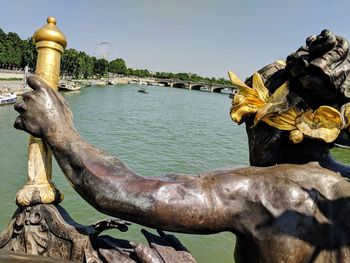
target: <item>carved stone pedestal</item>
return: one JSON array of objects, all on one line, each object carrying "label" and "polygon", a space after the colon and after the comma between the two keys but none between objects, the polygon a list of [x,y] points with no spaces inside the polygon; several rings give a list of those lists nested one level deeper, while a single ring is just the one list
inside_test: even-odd
[{"label": "carved stone pedestal", "polygon": [[67,260],[84,261],[84,249],[91,249],[91,243],[90,238],[96,231],[91,227],[80,225],[74,222],[62,207],[53,205],[41,205],[31,206],[24,208],[18,208],[8,226],[6,230],[0,235],[0,249],[3,251],[8,251],[21,252],[31,254],[38,255]]},{"label": "carved stone pedestal", "polygon": [[[55,262],[59,262],[60,260],[69,261],[96,263],[104,262],[127,263],[137,262],[162,263],[195,262],[191,255],[174,236],[165,234],[159,230],[159,236],[150,233],[144,230],[142,231],[149,243],[149,246],[118,239],[108,236],[102,236],[98,234],[107,229],[115,228],[121,231],[127,231],[129,223],[118,219],[107,219],[90,226],[81,225],[73,221],[66,211],[59,205],[40,204],[17,209],[8,226],[0,235],[0,262],[5,262],[9,260],[12,262],[28,262],[29,258],[37,262]],[[34,260],[32,255],[38,255]]]}]

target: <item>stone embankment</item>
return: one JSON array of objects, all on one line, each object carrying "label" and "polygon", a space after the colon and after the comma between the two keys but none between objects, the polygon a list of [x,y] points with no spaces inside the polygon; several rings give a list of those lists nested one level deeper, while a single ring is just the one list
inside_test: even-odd
[{"label": "stone embankment", "polygon": [[77,82],[81,84],[83,86],[93,85],[94,86],[105,85],[109,82],[113,84],[128,84],[129,79],[126,77],[112,77],[109,79],[105,78],[101,79],[71,79],[71,81]]},{"label": "stone embankment", "polygon": [[[0,93],[10,93],[12,92],[20,95],[31,89],[25,86],[25,72],[20,70],[4,70],[0,69]],[[70,81],[79,82],[83,87],[93,85],[91,86],[96,86],[110,84],[128,84],[129,82],[138,83],[151,83],[156,81],[151,78],[126,77],[124,76],[112,76],[108,80],[107,78],[99,79],[70,79]],[[29,76],[33,73],[28,73]]]},{"label": "stone embankment", "polygon": [[[18,95],[20,95],[30,89],[26,88],[25,87],[25,82],[24,75],[25,75],[24,71],[14,70],[0,70],[0,94],[3,93],[15,93]],[[30,75],[31,73],[27,74]]]},{"label": "stone embankment", "polygon": [[0,80],[0,94],[5,93],[15,93],[18,95],[22,95],[26,90],[30,90],[27,88],[27,89],[25,88],[23,80]]}]

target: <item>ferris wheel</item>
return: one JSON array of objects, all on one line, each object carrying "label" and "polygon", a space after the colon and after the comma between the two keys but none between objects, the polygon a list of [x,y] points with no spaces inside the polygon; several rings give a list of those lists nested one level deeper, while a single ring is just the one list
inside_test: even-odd
[{"label": "ferris wheel", "polygon": [[95,49],[95,50],[94,54],[97,59],[105,59],[108,61],[110,61],[114,59],[115,57],[115,50],[111,43],[107,42],[101,42],[100,45],[99,43]]}]

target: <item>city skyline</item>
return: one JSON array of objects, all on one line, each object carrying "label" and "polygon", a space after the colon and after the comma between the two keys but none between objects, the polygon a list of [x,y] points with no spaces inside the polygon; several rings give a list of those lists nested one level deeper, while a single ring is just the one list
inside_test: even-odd
[{"label": "city skyline", "polygon": [[17,32],[22,39],[31,36],[35,30],[44,25],[47,16],[53,16],[57,18],[59,28],[64,32],[68,39],[68,47],[94,55],[97,46],[102,42],[110,42],[115,50],[115,57],[123,58],[129,67],[155,71],[195,73],[202,76],[227,78],[227,71],[231,70],[237,73],[241,78],[245,78],[263,66],[278,59],[283,59],[303,44],[307,36],[320,33],[322,29],[329,28],[337,34],[350,39],[349,20],[347,13],[350,4],[345,1],[337,1],[337,5],[315,0],[286,2],[278,1],[231,1],[227,0],[211,1],[190,0],[168,1],[155,0],[145,1],[66,1],[24,1],[18,0],[10,1],[4,0],[0,15],[0,27],[6,32]]}]

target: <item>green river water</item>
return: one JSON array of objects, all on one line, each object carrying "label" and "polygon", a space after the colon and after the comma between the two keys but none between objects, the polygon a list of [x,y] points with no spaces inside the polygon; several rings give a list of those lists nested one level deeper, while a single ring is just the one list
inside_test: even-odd
[{"label": "green river water", "polygon": [[[148,94],[138,93],[139,85],[116,85],[101,87],[90,87],[74,93],[63,94],[71,106],[76,127],[83,137],[93,144],[118,157],[139,174],[146,176],[151,176],[174,172],[191,174],[214,169],[243,166],[248,165],[248,149],[244,126],[235,125],[229,118],[229,110],[231,103],[228,95],[171,88],[147,86]],[[28,135],[23,132],[15,130],[12,126],[17,113],[13,109],[13,105],[0,106],[0,230],[5,228],[16,208],[14,199],[17,191],[26,181]],[[200,263],[214,262],[219,263],[233,262],[233,253],[235,238],[230,232],[205,236],[180,234],[176,235],[193,254]],[[54,161],[53,179],[58,187],[65,195],[62,205],[76,221],[82,224],[89,224],[107,217],[91,208],[71,187]],[[139,242],[146,242],[139,230],[143,227],[133,224],[127,233],[108,230],[108,234]],[[333,152],[337,159],[345,163],[350,163],[350,155],[347,150],[335,149]]]}]

